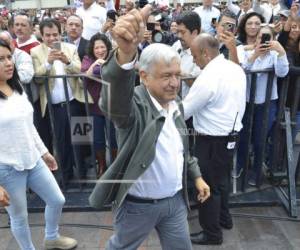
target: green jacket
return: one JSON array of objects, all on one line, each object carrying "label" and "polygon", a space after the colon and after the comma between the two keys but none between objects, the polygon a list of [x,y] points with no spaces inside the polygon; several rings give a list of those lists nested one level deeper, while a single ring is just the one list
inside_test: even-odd
[{"label": "green jacket", "polygon": [[[103,66],[102,71],[103,80],[111,84],[109,89],[104,82],[102,85],[100,104],[102,110],[113,122],[116,127],[118,145],[119,149],[118,156],[113,163],[101,177],[89,198],[90,203],[92,207],[100,208],[105,204],[112,202],[113,207],[119,207],[123,201],[130,187],[147,169],[153,161],[155,157],[155,150],[158,137],[164,124],[165,119],[154,106],[144,85],[134,87],[135,83],[135,70],[123,70],[116,61],[115,53],[111,53],[107,61]],[[181,112],[175,119],[175,124],[181,135],[184,148],[183,189],[184,196],[187,206],[189,207],[187,191],[187,175],[193,179],[201,176],[200,170],[196,158],[189,156],[187,131],[183,115],[183,109],[179,99],[177,99]],[[122,182],[117,181],[122,179]]]}]

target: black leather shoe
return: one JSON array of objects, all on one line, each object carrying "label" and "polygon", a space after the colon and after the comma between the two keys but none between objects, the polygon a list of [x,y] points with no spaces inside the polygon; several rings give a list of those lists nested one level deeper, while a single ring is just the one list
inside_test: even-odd
[{"label": "black leather shoe", "polygon": [[191,237],[191,241],[193,244],[204,245],[221,245],[223,241],[222,239],[210,239],[203,231],[201,232],[196,236]]},{"label": "black leather shoe", "polygon": [[202,232],[201,231],[196,233],[191,233],[190,235],[191,239],[193,237],[199,236]]},{"label": "black leather shoe", "polygon": [[222,222],[220,222],[220,226],[225,229],[229,230],[233,228],[233,223],[231,222],[226,222],[228,223]]}]

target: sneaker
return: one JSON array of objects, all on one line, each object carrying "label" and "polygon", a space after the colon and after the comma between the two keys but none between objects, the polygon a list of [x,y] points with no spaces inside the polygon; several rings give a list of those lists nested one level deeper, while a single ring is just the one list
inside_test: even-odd
[{"label": "sneaker", "polygon": [[236,169],[235,172],[233,169],[231,176],[232,174],[232,178],[236,179],[240,177],[242,172],[243,172],[243,168],[239,169],[240,170]]},{"label": "sneaker", "polygon": [[45,240],[44,245],[46,250],[53,249],[68,250],[73,249],[77,246],[77,242],[75,239],[67,237],[61,236],[58,239],[54,240]]}]

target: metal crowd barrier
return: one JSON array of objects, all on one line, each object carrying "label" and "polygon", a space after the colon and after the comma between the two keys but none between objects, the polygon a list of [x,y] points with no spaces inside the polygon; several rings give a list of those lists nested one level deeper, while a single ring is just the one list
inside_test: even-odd
[{"label": "metal crowd barrier", "polygon": [[[49,79],[58,78],[62,78],[63,80],[64,92],[66,100],[67,113],[69,124],[71,124],[71,116],[70,99],[68,91],[67,82],[67,78],[82,78],[80,79],[88,78],[97,82],[102,83],[103,81],[99,78],[91,76],[84,74],[68,74],[64,75],[49,76],[47,75],[39,76],[34,77],[35,80],[44,81],[40,88],[44,87],[47,95],[47,106],[49,114],[50,120],[51,131],[52,133],[53,151],[58,162],[60,166],[61,166],[61,161],[62,157],[60,152],[56,149],[58,148],[57,136],[55,132],[55,122],[49,85]],[[72,143],[72,149],[74,157],[75,169],[75,176],[77,180],[78,186],[81,190],[83,186],[84,181],[79,181],[79,162],[77,153],[75,147],[79,146]],[[85,105],[86,116],[89,117],[90,113],[88,99],[88,93],[85,81],[82,80],[81,82],[83,85],[84,97],[85,101],[84,105]],[[96,174],[97,170],[95,152],[93,143],[90,143],[91,151],[91,162]],[[63,190],[66,190],[66,184],[64,179],[62,175],[61,167],[59,166],[58,173],[58,178],[59,183],[61,183]],[[72,139],[72,132],[70,128],[70,135]]]},{"label": "metal crowd barrier", "polygon": [[[271,155],[269,161],[270,177],[270,181],[274,188],[281,202],[288,211],[289,216],[293,217],[297,217],[297,202],[296,181],[299,177],[300,161],[299,153],[295,154],[295,149],[294,141],[292,137],[292,128],[294,128],[296,123],[295,121],[300,95],[300,75],[297,81],[290,83],[289,77],[282,79],[280,87],[276,120],[273,125],[271,138],[273,138],[271,149]],[[244,170],[241,175],[241,183],[240,187],[242,192],[246,191],[248,176],[248,170],[250,163],[251,144],[254,113],[256,88],[259,83],[256,76],[263,73],[268,74],[267,85],[265,96],[265,102],[263,106],[263,116],[260,141],[262,149],[257,156],[260,171],[258,179],[257,188],[260,188],[262,183],[262,166],[265,160],[266,147],[268,136],[268,124],[269,112],[274,76],[274,69],[266,69],[244,72],[251,77],[251,81],[250,96],[248,105],[249,111],[249,115],[247,116],[246,125],[248,129],[246,132],[246,142],[247,148],[245,157],[246,161],[242,167]],[[291,110],[286,105],[288,87],[292,84],[296,84],[296,89]],[[237,192],[237,181],[233,178],[233,191]],[[235,154],[234,165],[236,169],[236,156]],[[295,167],[294,159],[298,159]]]},{"label": "metal crowd barrier", "polygon": [[[271,157],[269,166],[271,173],[270,179],[280,199],[288,211],[290,216],[296,217],[297,215],[296,179],[299,174],[300,162],[298,155],[297,168],[293,163],[295,157],[293,147],[293,141],[291,131],[291,127],[295,126],[295,120],[300,94],[300,75],[296,83],[289,83],[289,78],[284,78],[281,84],[281,89],[279,94],[278,109],[273,131],[273,144]],[[258,156],[258,162],[262,167],[265,157],[265,151],[267,139],[268,123],[268,114],[270,103],[274,73],[274,69],[266,69],[257,71],[246,71],[246,74],[251,75],[251,85],[249,105],[249,115],[247,121],[249,129],[247,132],[247,149],[246,162],[242,176],[241,185],[241,191],[244,192],[246,187],[250,154],[254,108],[255,93],[257,84],[257,74],[265,73],[268,74],[268,78],[264,108],[261,142],[262,150]],[[57,147],[57,140],[54,128],[55,124],[48,79],[53,78],[63,78],[65,95],[67,102],[67,111],[69,122],[71,121],[71,115],[69,99],[67,88],[67,78],[89,78],[98,82],[103,83],[101,79],[83,74],[71,74],[73,75],[41,76],[35,76],[35,80],[41,80],[45,83],[39,87],[45,87],[47,95],[48,107],[53,137],[54,150],[56,154],[59,163],[61,159],[60,152],[55,151]],[[289,84],[297,84],[293,105],[291,110],[285,106]],[[87,116],[90,116],[88,100],[87,88],[82,80],[85,100],[85,108]],[[76,176],[79,177],[79,172],[78,159],[73,143],[72,146],[75,163]],[[96,171],[95,149],[91,143],[92,153],[92,164]],[[62,188],[66,188],[63,180],[61,172],[59,170],[59,177],[62,181]],[[287,180],[287,184],[275,180]],[[78,182],[79,188],[82,188],[81,182]],[[260,181],[257,186],[260,187],[261,183]],[[181,80],[186,80],[186,77]]]}]

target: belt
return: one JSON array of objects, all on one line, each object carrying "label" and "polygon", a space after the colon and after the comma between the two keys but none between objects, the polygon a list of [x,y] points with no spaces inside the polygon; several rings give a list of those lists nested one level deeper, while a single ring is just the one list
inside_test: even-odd
[{"label": "belt", "polygon": [[[51,104],[55,107],[63,107],[67,105],[67,103],[65,100],[64,102],[57,103],[55,104]],[[69,104],[71,104],[73,100],[71,100],[70,99]]]},{"label": "belt", "polygon": [[137,203],[142,203],[153,204],[158,203],[158,202],[166,199],[170,197],[168,197],[159,199],[152,199],[142,198],[130,195],[131,194],[127,194],[126,198],[124,198],[128,201],[134,202]]},{"label": "belt", "polygon": [[199,137],[197,136],[202,137],[208,139],[216,140],[220,139],[221,140],[227,140],[229,137],[229,135],[222,136],[218,136],[208,135],[200,133],[197,133],[196,136]]}]

